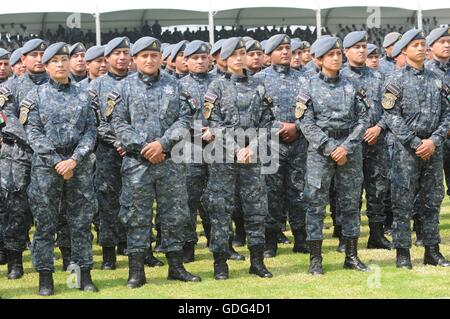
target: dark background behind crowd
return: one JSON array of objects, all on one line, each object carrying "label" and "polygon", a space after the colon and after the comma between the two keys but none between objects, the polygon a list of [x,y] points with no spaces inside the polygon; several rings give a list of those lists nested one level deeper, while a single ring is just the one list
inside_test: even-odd
[{"label": "dark background behind crowd", "polygon": [[[29,39],[38,37],[52,43],[61,41],[71,44],[78,42],[82,42],[88,47],[95,45],[96,37],[95,32],[89,30],[85,32],[80,29],[76,28],[71,29],[60,24],[57,30],[53,31],[49,29],[46,31],[42,30],[39,34],[31,34],[27,33],[27,27],[23,24],[17,25],[13,23],[9,25],[0,24],[0,47],[4,48],[10,51],[22,46]],[[182,40],[187,40],[191,41],[196,39],[205,41],[209,41],[209,31],[207,26],[191,28],[187,27],[183,32],[176,27],[170,28],[162,28],[157,19],[151,26],[147,20],[140,29],[136,28],[131,29],[125,28],[121,31],[117,29],[106,31],[101,34],[102,43],[106,43],[115,37],[126,36],[133,42],[143,36],[152,36],[158,38],[163,42],[172,43],[176,43]],[[278,26],[269,26],[246,28],[241,25],[228,27],[222,26],[215,26],[215,41],[225,38],[236,36],[248,36],[261,41],[279,33],[285,33],[294,38],[299,38],[303,41],[314,42],[316,38],[316,33],[315,26],[304,27]],[[404,22],[397,25],[384,25],[380,28],[373,28],[367,29],[370,42],[380,46],[384,36],[388,33],[394,31],[402,33],[416,25],[417,21],[415,16],[407,18]],[[326,27],[323,28],[322,34],[329,34],[336,35],[342,38],[348,33],[352,31],[366,29],[366,25],[345,25],[339,24],[336,29],[337,31],[333,32]],[[437,27],[437,18],[429,18],[423,20],[423,30],[427,31]]]}]

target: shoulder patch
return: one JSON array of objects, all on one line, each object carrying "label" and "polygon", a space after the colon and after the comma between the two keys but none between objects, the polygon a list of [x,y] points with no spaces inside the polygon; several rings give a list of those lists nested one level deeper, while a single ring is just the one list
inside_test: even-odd
[{"label": "shoulder patch", "polygon": [[105,111],[105,116],[107,117],[111,116],[117,103],[119,103],[121,100],[121,96],[117,92],[113,91],[107,95],[107,107]]},{"label": "shoulder patch", "polygon": [[205,95],[205,100],[206,102],[215,103],[218,98],[218,96],[214,94],[209,91],[207,91],[207,93]]},{"label": "shoulder patch", "polygon": [[307,108],[311,103],[311,98],[309,95],[302,93],[300,93],[297,97],[296,101],[295,114],[296,119],[300,119],[303,115]]},{"label": "shoulder patch", "polygon": [[19,120],[20,124],[24,125],[27,123],[28,119],[28,114],[34,103],[32,100],[25,98],[20,105],[20,111]]},{"label": "shoulder patch", "polygon": [[263,102],[267,107],[268,105],[271,109],[273,106],[273,100],[271,96],[266,96],[263,98]]},{"label": "shoulder patch", "polygon": [[394,95],[398,98],[400,96],[401,90],[399,86],[393,83],[391,83],[387,85],[386,90]]}]

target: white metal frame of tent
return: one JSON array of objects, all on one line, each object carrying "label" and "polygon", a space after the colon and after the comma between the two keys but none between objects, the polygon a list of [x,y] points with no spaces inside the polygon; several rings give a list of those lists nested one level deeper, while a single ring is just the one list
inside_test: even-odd
[{"label": "white metal frame of tent", "polygon": [[146,0],[133,0],[121,1],[99,0],[78,0],[74,2],[56,2],[48,0],[42,0],[38,2],[31,0],[25,0],[21,1],[12,1],[2,4],[2,8],[0,14],[52,12],[74,12],[92,14],[95,20],[96,32],[96,40],[97,44],[101,44],[101,14],[115,12],[130,10],[163,9],[186,10],[207,13],[209,26],[210,42],[214,44],[214,17],[217,12],[237,9],[250,8],[283,8],[306,9],[315,11],[316,15],[316,21],[317,35],[320,36],[322,27],[321,14],[321,10],[326,9],[348,7],[359,7],[363,6],[372,7],[378,7],[397,8],[411,10],[417,12],[417,27],[422,30],[422,11],[450,8],[449,0],[398,0],[394,3],[387,0],[314,0],[305,1],[293,0],[278,0],[274,2],[271,0],[229,0],[221,2],[210,0],[197,0],[191,1],[173,0],[169,3],[157,2],[153,0],[151,4]]}]

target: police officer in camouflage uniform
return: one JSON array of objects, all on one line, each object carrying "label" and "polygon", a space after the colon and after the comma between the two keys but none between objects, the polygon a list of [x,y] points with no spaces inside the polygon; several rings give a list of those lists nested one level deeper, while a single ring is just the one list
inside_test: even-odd
[{"label": "police officer in camouflage uniform", "polygon": [[112,108],[108,104],[108,94],[116,87],[118,83],[126,78],[128,74],[128,67],[131,58],[130,53],[130,42],[128,38],[124,37],[112,39],[107,45],[104,50],[104,55],[107,59],[111,68],[107,74],[96,79],[91,82],[89,88],[89,92],[93,108],[96,110],[98,127],[98,144],[96,152],[97,161],[96,166],[96,177],[95,181],[98,200],[100,223],[100,234],[99,243],[102,247],[103,253],[103,258],[102,269],[109,270],[116,268],[116,253],[115,248],[117,245],[118,253],[126,246],[126,236],[125,229],[118,217],[120,207],[119,198],[122,186],[121,175],[122,158],[125,154],[124,149],[116,137],[111,124],[111,118]]},{"label": "police officer in camouflage uniform", "polygon": [[290,68],[290,64],[292,56],[291,41],[287,35],[279,34],[270,38],[266,44],[265,53],[271,56],[272,65],[254,76],[263,82],[268,93],[273,98],[274,114],[276,119],[273,124],[274,128],[279,130],[278,134],[281,140],[279,144],[279,166],[276,173],[266,176],[268,196],[269,214],[266,224],[266,244],[265,257],[275,257],[277,252],[277,235],[281,232],[283,223],[283,211],[287,212],[295,242],[293,252],[308,253],[308,248],[306,242],[305,215],[306,204],[303,193],[306,162],[307,141],[295,125],[295,110],[296,100],[301,84],[299,72]]},{"label": "police officer in camouflage uniform", "polygon": [[[450,27],[441,27],[433,30],[430,33],[427,37],[427,45],[430,46],[433,55],[433,59],[426,62],[424,67],[437,74],[442,81],[448,85],[450,85]],[[448,134],[444,144],[444,166],[445,178],[447,186],[447,195],[450,195],[450,137]]]},{"label": "police officer in camouflage uniform", "polygon": [[106,57],[104,57],[104,46],[93,46],[87,50],[85,56],[88,73],[88,77],[79,82],[80,87],[88,93],[90,83],[97,78],[107,74],[109,67]]},{"label": "police officer in camouflage uniform", "polygon": [[385,132],[387,128],[381,105],[381,98],[384,81],[384,77],[380,72],[372,70],[365,65],[367,57],[367,35],[366,31],[356,31],[348,33],[343,41],[343,45],[348,61],[348,65],[341,70],[341,75],[348,77],[365,88],[367,88],[367,98],[370,102],[369,115],[369,127],[364,135],[363,152],[363,162],[364,182],[363,184],[366,194],[367,216],[369,220],[370,233],[367,247],[370,249],[391,249],[391,244],[384,235],[384,224],[386,220],[384,201],[388,188],[388,152],[385,137]]},{"label": "police officer in camouflage uniform", "polygon": [[175,69],[174,70],[174,74],[175,78],[179,80],[187,75],[188,75],[189,71],[186,61],[184,58],[184,51],[186,47],[189,42],[187,40],[183,40],[173,46],[171,50],[170,57],[171,61],[174,65]]},{"label": "police officer in camouflage uniform", "polygon": [[221,49],[223,44],[226,39],[221,39],[214,44],[210,52],[210,54],[215,62],[215,67],[208,73],[211,75],[215,78],[222,76],[227,70],[227,66],[225,61],[220,58]]},{"label": "police officer in camouflage uniform", "polygon": [[395,138],[391,171],[392,180],[391,191],[394,218],[393,227],[393,244],[397,251],[397,267],[411,269],[412,265],[410,256],[411,238],[410,222],[415,200],[419,201],[422,208],[420,214],[422,221],[423,243],[425,247],[424,264],[448,267],[450,264],[439,251],[440,236],[438,227],[440,206],[444,197],[443,174],[443,146],[448,134],[448,110],[450,94],[450,89],[435,73],[424,67],[426,46],[425,41],[425,33],[421,30],[413,29],[406,32],[399,42],[399,48],[406,57],[407,65],[399,70],[387,81],[382,101],[382,105],[386,112],[387,123]]},{"label": "police officer in camouflage uniform", "polygon": [[10,57],[10,52],[4,49],[0,48],[0,85],[8,80],[9,77],[11,72],[10,61],[9,63]]},{"label": "police officer in camouflage uniform", "polygon": [[95,120],[87,94],[83,94],[78,86],[72,83],[69,78],[69,46],[61,42],[49,46],[44,53],[42,60],[50,77],[48,83],[33,88],[20,104],[20,122],[25,125],[28,142],[34,152],[32,160],[31,182],[28,191],[30,205],[36,224],[36,230],[32,246],[32,259],[34,267],[39,273],[39,293],[45,296],[52,295],[54,291],[52,274],[54,270],[54,241],[60,204],[66,207],[66,216],[70,231],[71,243],[71,259],[80,269],[80,289],[84,291],[98,291],[91,278],[90,271],[93,265],[91,231],[95,197],[93,175],[95,160],[94,149],[96,137]]},{"label": "police officer in camouflage uniform", "polygon": [[267,95],[262,81],[246,75],[245,65],[246,53],[244,41],[239,37],[234,37],[223,42],[220,58],[227,61],[228,71],[224,76],[217,79],[212,82],[205,96],[204,116],[208,120],[215,136],[214,149],[215,154],[224,153],[209,165],[210,171],[207,188],[205,192],[205,200],[211,221],[211,241],[209,247],[214,256],[214,275],[216,280],[228,279],[228,267],[226,262],[229,255],[230,224],[232,215],[234,211],[235,187],[238,182],[240,192],[239,196],[242,206],[251,264],[249,272],[264,278],[273,277],[265,266],[263,261],[264,241],[264,222],[267,215],[267,196],[265,188],[264,175],[261,174],[261,164],[253,157],[257,154],[258,136],[250,134],[244,137],[234,130],[239,129],[243,130],[264,128],[269,130],[273,116],[271,109],[271,98]]},{"label": "police officer in camouflage uniform", "polygon": [[[3,230],[4,232],[5,220],[6,216],[4,214],[3,204],[4,206],[3,199],[3,193],[0,188],[0,265],[3,265],[7,263],[6,257],[6,253],[4,249]],[[0,86],[8,80],[9,72],[9,65],[10,55],[8,51],[4,49],[0,48]],[[1,95],[2,90],[0,87],[0,110],[4,105],[6,101],[6,96]],[[6,125],[6,121],[4,121],[2,116],[1,125],[2,129]],[[1,149],[1,142],[0,147]],[[1,134],[0,137],[1,140]]]},{"label": "police officer in camouflage uniform", "polygon": [[191,126],[191,140],[190,149],[192,156],[190,156],[191,162],[186,165],[186,178],[191,218],[187,231],[187,241],[184,248],[184,262],[190,262],[194,261],[194,247],[198,240],[196,233],[197,214],[201,215],[202,224],[207,240],[207,244],[209,244],[211,226],[208,213],[204,208],[201,202],[201,197],[206,186],[208,174],[208,167],[204,162],[201,156],[196,158],[193,153],[202,154],[203,146],[209,142],[203,139],[208,136],[205,131],[207,124],[203,116],[203,99],[208,87],[212,80],[212,76],[207,73],[208,61],[208,48],[204,42],[199,40],[195,40],[187,45],[184,51],[184,55],[189,69],[189,74],[180,80],[180,84],[182,89],[181,98],[186,108],[192,108],[195,113],[193,117],[193,122]]},{"label": "police officer in camouflage uniform", "polygon": [[86,79],[88,75],[87,72],[86,59],[85,57],[86,53],[86,49],[83,43],[78,42],[74,44],[70,47],[70,76],[71,80],[75,83],[81,82],[82,80]]},{"label": "police officer in camouflage uniform", "polygon": [[323,274],[322,261],[323,220],[328,199],[330,184],[333,177],[336,187],[338,205],[341,213],[342,231],[345,241],[345,258],[344,267],[361,271],[369,270],[359,259],[357,253],[357,245],[360,229],[359,198],[363,180],[362,167],[362,142],[364,133],[368,127],[368,102],[365,95],[365,89],[357,88],[356,84],[346,77],[340,76],[339,71],[342,64],[342,45],[340,39],[335,37],[318,39],[315,50],[315,56],[318,60],[322,68],[320,73],[311,77],[306,85],[300,89],[295,110],[298,126],[302,131],[309,143],[305,193],[308,203],[306,215],[306,227],[310,249],[310,263],[309,274]]},{"label": "police officer in camouflage uniform", "polygon": [[30,90],[47,82],[48,78],[41,60],[46,46],[42,39],[33,39],[24,44],[22,51],[23,55],[22,59],[27,68],[27,73],[17,78],[9,80],[2,88],[1,98],[5,115],[7,116],[7,125],[2,129],[3,141],[0,158],[1,186],[4,196],[4,210],[6,214],[5,226],[3,234],[8,261],[8,279],[17,279],[23,276],[22,253],[26,246],[27,233],[33,222],[26,191],[30,181],[31,157],[33,153],[27,142],[25,130],[19,120],[19,106]]},{"label": "police officer in camouflage uniform", "polygon": [[392,56],[392,52],[394,48],[395,43],[396,43],[400,40],[401,36],[401,34],[397,32],[391,32],[386,35],[383,41],[383,46],[385,50],[385,55],[380,61],[379,71],[384,74],[385,77],[388,77],[395,69],[395,61],[393,57]]},{"label": "police officer in camouflage uniform", "polygon": [[12,52],[9,62],[13,72],[12,77],[15,78],[20,76],[25,73],[26,69],[25,65],[23,64],[21,60],[22,54],[22,48],[19,48]]},{"label": "police officer in camouflage uniform", "polygon": [[156,201],[161,225],[162,239],[161,247],[166,254],[169,265],[168,279],[199,282],[201,278],[188,273],[183,265],[183,247],[186,241],[185,229],[189,221],[188,196],[186,186],[185,166],[174,162],[170,157],[172,148],[189,132],[191,118],[191,109],[180,103],[180,90],[176,79],[159,71],[161,62],[160,42],[152,37],[143,37],[133,45],[132,54],[139,71],[129,77],[108,95],[108,104],[112,109],[112,123],[118,138],[126,153],[122,166],[122,179],[123,185],[120,200],[121,206],[119,216],[127,231],[127,252],[129,263],[128,287],[136,288],[145,284],[144,260],[145,252],[150,248],[150,234],[152,215],[152,202]]}]

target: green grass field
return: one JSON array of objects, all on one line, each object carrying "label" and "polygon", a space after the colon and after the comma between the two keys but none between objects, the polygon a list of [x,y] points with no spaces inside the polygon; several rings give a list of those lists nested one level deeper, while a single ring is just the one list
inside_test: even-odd
[{"label": "green grass field", "polygon": [[[68,288],[66,282],[69,275],[61,271],[61,257],[57,248],[56,261],[57,271],[54,276],[55,284],[55,298],[175,298],[179,299],[198,298],[275,298],[279,299],[298,298],[450,298],[450,269],[446,269],[423,265],[423,248],[412,247],[413,271],[396,269],[395,264],[395,251],[365,250],[368,236],[367,218],[363,216],[362,235],[359,244],[359,255],[364,262],[372,267],[371,273],[362,273],[343,269],[344,255],[334,251],[338,240],[331,237],[332,228],[325,229],[324,254],[325,276],[312,276],[307,274],[309,255],[292,253],[292,245],[280,245],[278,258],[266,260],[266,264],[275,276],[270,279],[264,279],[248,274],[249,260],[249,252],[245,247],[237,250],[246,255],[247,260],[243,262],[229,261],[230,279],[226,281],[214,281],[213,276],[213,256],[205,246],[205,238],[201,236],[196,253],[196,262],[186,265],[187,269],[202,277],[202,283],[182,283],[167,280],[167,264],[163,255],[157,254],[166,264],[163,268],[146,268],[147,284],[141,288],[132,290],[125,287],[128,273],[126,257],[118,256],[118,269],[114,271],[100,271],[101,257],[101,247],[94,245],[95,265],[92,276],[101,292],[95,293],[83,293],[76,289]],[[24,257],[26,275],[22,279],[14,281],[6,280],[6,266],[0,266],[0,298],[40,298],[37,294],[38,275],[32,267],[29,250]],[[442,240],[441,251],[450,259],[450,201],[446,198],[442,207],[440,228]],[[324,223],[331,226],[331,219],[328,215]],[[289,231],[288,236],[293,239]]]}]

